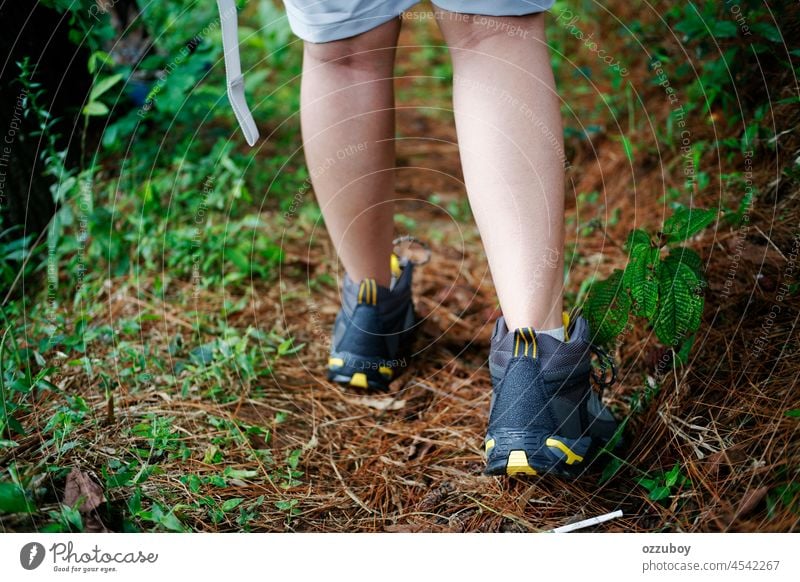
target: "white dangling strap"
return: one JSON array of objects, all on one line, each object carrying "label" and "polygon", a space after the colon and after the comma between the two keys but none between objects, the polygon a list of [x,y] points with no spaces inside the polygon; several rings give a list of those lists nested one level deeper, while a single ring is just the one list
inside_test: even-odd
[{"label": "white dangling strap", "polygon": [[217,0],[218,7],[220,14],[228,97],[236,118],[243,132],[248,145],[253,146],[259,137],[259,133],[245,98],[243,76],[241,70],[238,35],[237,14],[235,0]]}]

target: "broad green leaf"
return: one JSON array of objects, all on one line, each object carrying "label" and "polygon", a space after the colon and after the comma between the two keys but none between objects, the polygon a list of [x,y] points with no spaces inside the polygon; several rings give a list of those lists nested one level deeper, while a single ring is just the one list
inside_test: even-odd
[{"label": "broad green leaf", "polygon": [[187,483],[191,492],[196,493],[200,491],[202,484],[201,480],[198,475],[190,474],[188,478]]},{"label": "broad green leaf", "polygon": [[650,237],[644,230],[638,229],[634,229],[629,234],[625,244],[625,248],[630,251],[637,245],[645,245],[650,246],[651,242]]},{"label": "broad green leaf", "polygon": [[632,301],[632,310],[634,315],[652,318],[658,306],[659,287],[658,283],[657,268],[660,255],[659,249],[646,245],[639,244],[633,247],[630,260],[624,272],[623,279],[624,288],[630,293]]},{"label": "broad green leaf", "polygon": [[226,478],[230,478],[243,480],[246,479],[251,479],[258,476],[260,472],[253,470],[248,470],[238,469],[226,468],[223,473]]},{"label": "broad green leaf", "polygon": [[619,471],[622,467],[623,463],[618,457],[613,457],[609,459],[604,468],[598,483],[600,486],[612,479]]},{"label": "broad green leaf", "polygon": [[663,229],[663,233],[666,237],[667,242],[672,243],[680,242],[690,238],[705,228],[713,222],[717,215],[717,211],[713,210],[683,207],[679,207],[670,218],[665,221]]},{"label": "broad green leaf", "polygon": [[225,513],[231,511],[240,505],[244,500],[244,498],[233,498],[227,500],[222,503],[222,509]]},{"label": "broad green leaf", "polygon": [[779,30],[776,26],[768,22],[755,22],[750,25],[751,29],[773,43],[784,43],[783,39]]},{"label": "broad green leaf", "polygon": [[693,250],[685,247],[677,247],[670,250],[670,256],[674,256],[677,260],[691,268],[694,273],[700,278],[702,277],[704,270],[703,262],[700,256]]},{"label": "broad green leaf", "polygon": [[702,271],[702,261],[698,255],[692,250],[681,247],[670,252],[665,261],[676,265],[676,268],[684,280],[690,292],[690,304],[693,308],[691,312],[692,316],[687,323],[687,328],[692,335],[700,326],[704,305],[704,298],[702,292],[705,283]]},{"label": "broad green leaf", "polygon": [[33,504],[29,503],[24,492],[15,483],[3,482],[0,485],[0,513],[29,513],[35,511]]},{"label": "broad green leaf", "polygon": [[162,515],[158,521],[162,526],[169,530],[177,532],[182,532],[186,531],[185,528],[181,522],[173,512],[169,512],[169,513]]},{"label": "broad green leaf", "polygon": [[680,465],[676,463],[670,471],[666,474],[665,479],[665,485],[669,487],[675,486],[678,481],[680,474]]},{"label": "broad green leaf", "polygon": [[94,51],[90,56],[87,62],[87,68],[89,73],[93,75],[96,72],[98,63],[102,65],[113,63],[112,57],[107,53],[103,51]]},{"label": "broad green leaf", "polygon": [[655,488],[650,491],[649,498],[653,501],[660,501],[665,499],[670,496],[670,488],[666,486],[660,486]]},{"label": "broad green leaf", "polygon": [[614,340],[624,328],[629,318],[631,303],[630,297],[623,287],[623,271],[615,270],[608,279],[595,283],[591,289],[584,307],[584,312],[595,335],[593,341],[602,344],[607,344]]},{"label": "broad green leaf", "polygon": [[699,326],[703,305],[702,297],[696,294],[700,284],[700,280],[690,267],[680,261],[673,255],[669,255],[658,265],[659,297],[659,303],[653,324],[655,333],[661,342],[668,346],[673,346],[695,332]]},{"label": "broad green leaf", "polygon": [[732,21],[723,20],[715,20],[712,24],[712,35],[717,38],[735,38],[738,33],[738,28],[736,23]]},{"label": "broad green leaf", "polygon": [[657,482],[655,479],[647,477],[642,477],[637,479],[637,483],[649,490],[651,490],[657,486]]},{"label": "broad green leaf", "polygon": [[87,116],[103,116],[109,114],[109,109],[104,103],[100,102],[89,102],[83,109],[83,114]]},{"label": "broad green leaf", "polygon": [[106,92],[124,77],[120,74],[114,74],[103,79],[93,85],[89,97],[90,102],[95,102],[102,95]]}]

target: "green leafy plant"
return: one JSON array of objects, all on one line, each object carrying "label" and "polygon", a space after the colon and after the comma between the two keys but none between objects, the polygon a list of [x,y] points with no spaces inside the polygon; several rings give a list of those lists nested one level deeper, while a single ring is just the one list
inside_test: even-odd
[{"label": "green leafy plant", "polygon": [[691,344],[691,339],[699,327],[704,305],[703,291],[705,284],[702,261],[696,252],[679,244],[695,235],[714,221],[717,215],[716,211],[684,207],[680,207],[665,222],[662,230],[655,237],[640,229],[632,230],[625,245],[629,259],[624,270],[616,269],[607,279],[593,283],[584,306],[584,312],[596,334],[595,341],[608,345],[622,333],[631,316],[643,318],[650,324],[659,340],[667,346],[679,349]]},{"label": "green leafy plant", "polygon": [[25,493],[21,487],[15,483],[9,482],[0,482],[0,514],[5,513],[16,513],[21,512],[30,513],[35,511],[35,507],[28,499]]},{"label": "green leafy plant", "polygon": [[782,484],[769,491],[766,500],[768,514],[771,518],[782,507],[788,509],[794,513],[800,515],[800,484],[795,480]]},{"label": "green leafy plant", "polygon": [[659,474],[654,476],[646,475],[637,479],[637,483],[644,487],[648,492],[649,499],[656,502],[661,502],[671,497],[683,487],[691,484],[690,480],[681,471],[680,464],[676,463],[668,472]]},{"label": "green leafy plant", "polygon": [[105,116],[109,114],[110,110],[107,104],[103,102],[100,98],[119,82],[124,78],[121,74],[101,75],[97,68],[97,62],[101,61],[105,62],[111,59],[103,53],[98,52],[92,54],[87,65],[90,74],[94,75],[93,83],[85,106],[82,111],[83,115],[87,117],[94,116]]}]

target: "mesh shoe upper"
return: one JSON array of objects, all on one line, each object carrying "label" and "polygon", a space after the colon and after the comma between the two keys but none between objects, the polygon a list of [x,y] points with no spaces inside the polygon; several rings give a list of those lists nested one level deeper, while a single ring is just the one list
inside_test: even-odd
[{"label": "mesh shoe upper", "polygon": [[364,356],[394,358],[397,354],[404,333],[414,326],[414,316],[411,289],[411,284],[413,273],[413,264],[405,263],[391,290],[385,287],[375,285],[376,298],[363,298],[359,305],[359,291],[362,284],[355,282],[345,273],[341,294],[342,306],[334,324],[333,347],[334,351],[347,351]]},{"label": "mesh shoe upper", "polygon": [[407,261],[400,261],[391,289],[378,286],[372,278],[356,283],[346,274],[342,286],[342,305],[334,324],[329,376],[335,381],[363,387],[385,387],[408,364],[405,360],[410,346],[416,321],[411,290],[413,264]]},{"label": "mesh shoe upper", "polygon": [[497,428],[542,431],[548,434],[577,439],[588,435],[603,441],[610,439],[616,427],[614,417],[601,403],[599,396],[591,387],[591,362],[592,348],[587,321],[579,316],[568,329],[568,341],[562,342],[546,334],[535,334],[536,355],[522,354],[515,345],[518,334],[509,330],[502,316],[495,325],[489,364],[494,387],[488,434]]}]

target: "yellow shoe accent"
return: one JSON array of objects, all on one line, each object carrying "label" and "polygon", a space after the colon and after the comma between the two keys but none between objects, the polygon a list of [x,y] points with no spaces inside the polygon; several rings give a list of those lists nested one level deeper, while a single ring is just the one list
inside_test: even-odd
[{"label": "yellow shoe accent", "polygon": [[489,439],[489,440],[485,442],[484,447],[485,453],[488,454],[491,449],[495,447],[495,439]]},{"label": "yellow shoe accent", "polygon": [[564,310],[562,313],[562,322],[564,329],[564,341],[567,342],[569,341],[569,333],[568,333],[570,321],[570,314]]},{"label": "yellow shoe accent", "polygon": [[515,331],[515,344],[513,357],[524,356],[535,358],[537,357],[537,344],[534,330],[530,327],[520,328]]},{"label": "yellow shoe accent", "polygon": [[377,285],[374,279],[366,278],[360,284],[357,300],[358,304],[377,305]]},{"label": "yellow shoe accent", "polygon": [[390,379],[393,377],[393,371],[391,368],[382,366],[378,368],[379,373],[385,377],[385,378]]},{"label": "yellow shoe accent", "polygon": [[564,453],[567,457],[566,464],[571,465],[574,463],[580,463],[584,460],[583,457],[573,452],[567,445],[560,441],[556,439],[552,438],[548,438],[545,443],[547,447],[554,447],[558,449]]},{"label": "yellow shoe accent", "polygon": [[397,255],[393,253],[391,256],[390,267],[392,275],[396,278],[400,277],[402,273],[402,269],[400,265],[399,259]]},{"label": "yellow shoe accent", "polygon": [[329,358],[329,360],[328,364],[329,368],[336,367],[340,367],[344,366],[344,360],[341,358]]},{"label": "yellow shoe accent", "polygon": [[352,386],[362,388],[368,388],[368,381],[366,375],[363,373],[354,373],[349,383]]},{"label": "yellow shoe accent", "polygon": [[509,455],[506,470],[507,475],[524,474],[533,475],[537,475],[536,470],[529,466],[525,451],[519,450],[513,450]]}]

